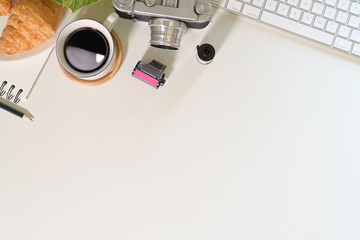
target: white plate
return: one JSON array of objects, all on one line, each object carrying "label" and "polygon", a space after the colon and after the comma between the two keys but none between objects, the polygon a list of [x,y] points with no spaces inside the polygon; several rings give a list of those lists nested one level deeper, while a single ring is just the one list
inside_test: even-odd
[{"label": "white plate", "polygon": [[[0,62],[3,61],[11,61],[18,60],[30,57],[40,53],[50,48],[55,45],[56,39],[58,35],[62,29],[64,27],[70,22],[74,20],[76,20],[80,13],[80,11],[75,12],[77,13],[73,13],[68,9],[55,34],[52,38],[46,41],[42,44],[38,46],[36,46],[30,50],[26,51],[23,51],[13,55],[5,55],[0,53]],[[0,19],[0,32],[1,34],[3,30],[6,25],[8,17],[9,16],[1,16]]]}]

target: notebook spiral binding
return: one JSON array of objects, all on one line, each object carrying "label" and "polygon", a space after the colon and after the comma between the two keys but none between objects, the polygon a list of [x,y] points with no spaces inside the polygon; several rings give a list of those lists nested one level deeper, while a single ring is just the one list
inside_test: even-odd
[{"label": "notebook spiral binding", "polygon": [[9,89],[7,91],[4,89],[5,87],[8,83],[7,81],[3,81],[0,87],[0,96],[5,98],[10,101],[13,99],[14,103],[18,104],[20,100],[20,96],[23,91],[23,89],[19,89],[15,96],[14,96],[13,92],[15,88],[15,85],[11,85]]}]

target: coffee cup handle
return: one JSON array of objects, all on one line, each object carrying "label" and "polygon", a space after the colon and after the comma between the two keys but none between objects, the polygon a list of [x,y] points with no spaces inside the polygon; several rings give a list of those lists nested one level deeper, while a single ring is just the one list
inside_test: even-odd
[{"label": "coffee cup handle", "polygon": [[110,14],[104,22],[103,25],[111,32],[112,29],[119,18],[118,14],[115,12],[114,12]]}]

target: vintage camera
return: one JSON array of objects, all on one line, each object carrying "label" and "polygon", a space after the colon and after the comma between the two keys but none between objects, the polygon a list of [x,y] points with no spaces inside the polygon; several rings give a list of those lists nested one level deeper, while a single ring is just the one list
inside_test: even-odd
[{"label": "vintage camera", "polygon": [[203,29],[209,24],[212,14],[212,7],[208,0],[113,0],[113,6],[120,17],[130,19],[148,22],[151,32],[151,38],[150,42],[152,46],[168,49],[179,49],[181,38],[187,27],[188,28]]}]

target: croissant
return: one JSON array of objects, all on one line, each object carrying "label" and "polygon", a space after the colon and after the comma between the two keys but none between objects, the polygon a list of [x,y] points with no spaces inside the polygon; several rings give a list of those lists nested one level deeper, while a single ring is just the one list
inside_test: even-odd
[{"label": "croissant", "polygon": [[[40,35],[36,29],[34,29],[30,28],[27,24],[22,21],[21,20],[16,14],[12,14],[9,18],[7,24],[8,25],[14,27],[19,32],[21,32],[21,36],[22,35],[36,46],[41,44],[45,41],[47,40],[44,36]],[[4,32],[6,29],[5,27]]]},{"label": "croissant", "polygon": [[11,10],[11,6],[12,0],[0,0],[0,16],[5,16],[9,15]]},{"label": "croissant", "polygon": [[45,41],[53,37],[60,22],[64,14],[64,7],[61,5],[56,3],[51,0],[19,0],[13,7],[11,11],[13,13],[9,18],[6,26],[3,31],[2,35],[0,38],[0,52],[6,54],[14,54],[18,52],[32,49],[33,47],[41,44]]}]

